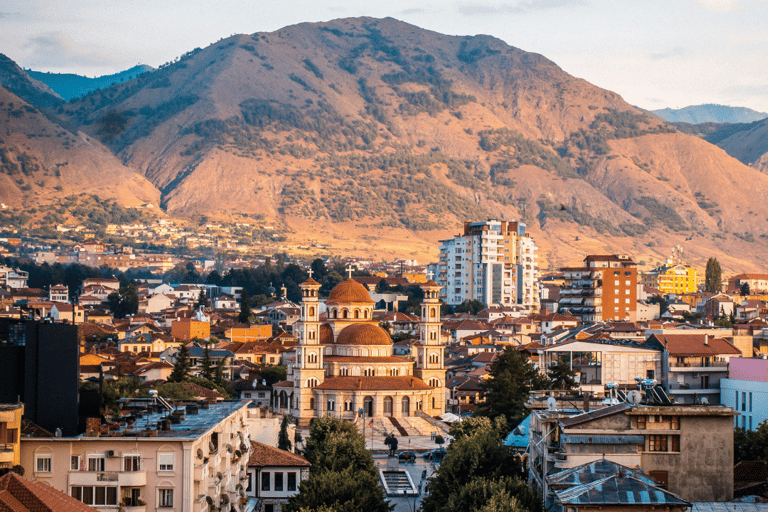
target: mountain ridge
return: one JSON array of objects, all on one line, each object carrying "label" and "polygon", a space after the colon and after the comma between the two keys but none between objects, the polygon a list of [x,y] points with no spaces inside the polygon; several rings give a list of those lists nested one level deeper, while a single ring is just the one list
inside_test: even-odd
[{"label": "mountain ridge", "polygon": [[211,219],[245,215],[280,233],[291,244],[314,242],[338,253],[435,258],[438,240],[456,233],[464,220],[494,217],[525,220],[541,251],[541,262],[553,266],[570,263],[586,252],[627,252],[647,266],[666,260],[668,247],[682,245],[694,263],[716,255],[725,268],[758,270],[768,231],[762,220],[768,215],[768,177],[750,169],[709,143],[675,131],[671,126],[627,104],[617,95],[569,75],[545,57],[520,50],[490,36],[446,36],[391,19],[358,18],[296,25],[270,33],[231,36],[203,49],[195,49],[168,66],[75,100],[54,109],[56,117],[108,146],[121,161],[145,177],[159,190],[161,203],[170,215]]},{"label": "mountain ridge", "polygon": [[669,122],[677,123],[679,122],[692,124],[713,123],[749,123],[768,118],[768,113],[759,112],[749,108],[743,107],[737,107],[715,104],[703,104],[699,105],[693,105],[678,109],[667,108],[663,109],[652,110],[652,112]]}]

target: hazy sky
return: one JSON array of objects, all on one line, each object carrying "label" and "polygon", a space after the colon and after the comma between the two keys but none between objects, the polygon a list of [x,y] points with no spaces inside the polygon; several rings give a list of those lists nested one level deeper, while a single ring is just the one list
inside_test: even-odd
[{"label": "hazy sky", "polygon": [[342,0],[216,0],[4,0],[0,5],[0,50],[25,68],[44,71],[71,72],[92,76],[114,73],[140,63],[156,67],[196,47],[203,47],[232,34],[272,31],[291,24],[360,16],[393,17],[418,26],[451,35],[491,34],[518,48],[546,56],[571,74],[622,95],[631,104],[650,109],[712,103],[748,107],[768,113],[768,0],[409,0],[370,1]]}]

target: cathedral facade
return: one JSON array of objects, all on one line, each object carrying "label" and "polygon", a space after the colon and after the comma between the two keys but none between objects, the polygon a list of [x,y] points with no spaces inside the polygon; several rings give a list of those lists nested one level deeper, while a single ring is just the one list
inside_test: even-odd
[{"label": "cathedral facade", "polygon": [[419,342],[412,347],[412,358],[394,356],[391,337],[373,318],[374,303],[365,287],[350,278],[335,287],[326,301],[326,319],[321,322],[319,312],[319,290],[321,285],[311,278],[299,285],[302,291],[301,320],[293,327],[299,338],[294,363],[288,369],[288,380],[275,384],[273,394],[273,408],[275,412],[290,414],[303,427],[313,419],[329,415],[350,420],[379,417],[405,417],[417,415],[419,411],[431,417],[445,413],[445,386],[444,347],[441,336],[439,285],[431,280],[420,286],[424,292],[419,329]]}]

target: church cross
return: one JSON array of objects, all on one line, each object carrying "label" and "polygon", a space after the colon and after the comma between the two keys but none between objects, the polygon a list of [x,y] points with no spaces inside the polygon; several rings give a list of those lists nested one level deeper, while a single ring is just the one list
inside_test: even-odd
[{"label": "church cross", "polygon": [[430,270],[427,274],[428,280],[432,280],[434,275],[434,272]]},{"label": "church cross", "polygon": [[313,271],[311,267],[308,271],[309,278],[312,278]]},{"label": "church cross", "polygon": [[351,279],[352,277],[352,273],[354,269],[350,263],[346,269],[349,275],[348,277]]}]

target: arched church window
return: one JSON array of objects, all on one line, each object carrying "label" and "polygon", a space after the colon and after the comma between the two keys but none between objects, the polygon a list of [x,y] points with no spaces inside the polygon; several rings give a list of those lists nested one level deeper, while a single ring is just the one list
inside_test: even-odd
[{"label": "arched church window", "polygon": [[307,380],[307,387],[312,388],[316,387],[317,386],[319,382],[318,381],[316,378],[311,378]]},{"label": "arched church window", "polygon": [[343,319],[347,319],[348,317],[348,311],[345,309],[343,309],[342,312],[342,317]]},{"label": "arched church window", "polygon": [[360,317],[360,313],[358,309],[355,309],[354,312],[354,317],[355,319],[359,319]]},{"label": "arched church window", "polygon": [[364,376],[371,376],[369,377],[375,376],[375,372],[374,368],[370,367],[367,367],[364,372]]},{"label": "arched church window", "polygon": [[344,367],[340,368],[340,376],[349,376],[349,370],[347,367]]},{"label": "arched church window", "polygon": [[438,355],[433,353],[434,354],[430,354],[429,359],[429,363],[432,364],[437,364],[439,359]]},{"label": "arched church window", "polygon": [[308,311],[308,315],[311,317],[313,317],[315,313],[315,311],[314,307],[310,307]]}]

